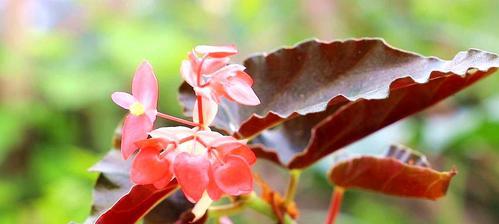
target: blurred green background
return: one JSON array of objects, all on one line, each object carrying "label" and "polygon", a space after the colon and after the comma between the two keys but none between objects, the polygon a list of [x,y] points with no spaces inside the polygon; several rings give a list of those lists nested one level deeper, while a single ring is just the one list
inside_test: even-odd
[{"label": "blurred green background", "polygon": [[[160,110],[172,114],[181,114],[176,92],[180,83],[179,66],[189,49],[199,44],[236,44],[242,53],[233,60],[238,63],[253,53],[268,51],[312,38],[327,40],[367,36],[384,38],[392,46],[449,59],[459,51],[474,47],[499,53],[499,0],[390,0],[381,1],[359,0],[290,0],[282,1],[260,0],[191,0],[187,1],[125,0],[0,0],[0,223],[66,223],[71,220],[82,222],[90,211],[92,185],[98,175],[86,172],[109,148],[114,128],[125,112],[112,103],[109,95],[116,90],[128,90],[135,67],[145,58],[151,62],[160,81]],[[449,169],[453,164],[459,168],[459,174],[451,186],[448,196],[436,202],[400,199],[358,191],[347,192],[340,223],[499,223],[499,90],[499,75],[495,75],[450,99],[412,118],[396,124],[349,148],[353,150],[377,150],[393,142],[403,143],[426,153],[437,169]],[[301,223],[323,223],[331,188],[323,176],[333,158],[328,158],[306,172],[300,185],[298,200],[302,212]],[[286,180],[276,176],[270,183],[285,184]],[[260,169],[274,168],[264,162]]]}]

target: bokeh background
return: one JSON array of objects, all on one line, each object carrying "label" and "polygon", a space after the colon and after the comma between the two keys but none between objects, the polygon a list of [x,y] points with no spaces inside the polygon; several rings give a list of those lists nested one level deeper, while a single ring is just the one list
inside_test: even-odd
[{"label": "bokeh background", "polygon": [[[360,0],[188,0],[182,1],[132,0],[0,0],[0,223],[66,223],[72,221],[82,222],[90,211],[92,187],[97,175],[86,170],[109,150],[113,130],[125,112],[112,103],[109,96],[115,90],[128,90],[134,70],[144,58],[151,62],[160,81],[160,111],[178,115],[182,111],[176,99],[180,81],[179,66],[187,51],[197,44],[236,44],[242,53],[233,60],[239,62],[253,53],[270,51],[282,46],[290,46],[305,39],[316,38],[327,40],[366,36],[383,38],[396,47],[449,59],[459,51],[474,47],[499,53],[499,0],[388,0],[382,1]],[[448,169],[455,164],[460,170],[446,197],[436,202],[401,199],[352,190],[346,193],[340,223],[499,223],[499,73],[480,82],[475,86],[409,119],[399,122],[352,146],[348,150],[373,151],[385,148],[389,143],[403,143],[426,153],[437,169]],[[301,223],[323,223],[331,188],[324,175],[333,158],[329,157],[303,174],[298,198],[302,212]],[[280,174],[271,181],[279,189],[286,181]],[[272,169],[272,165],[261,162],[260,169]],[[237,220],[252,223],[246,215]]]}]

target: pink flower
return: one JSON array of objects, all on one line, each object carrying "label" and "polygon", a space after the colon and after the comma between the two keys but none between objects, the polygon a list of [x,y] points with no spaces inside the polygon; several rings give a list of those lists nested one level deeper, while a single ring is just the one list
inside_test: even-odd
[{"label": "pink flower", "polygon": [[123,157],[126,159],[137,150],[134,143],[140,140],[146,139],[148,135],[147,133],[152,130],[157,113],[156,107],[157,109],[158,88],[157,81],[151,65],[145,61],[138,68],[134,76],[132,84],[132,95],[124,92],[116,92],[112,94],[112,99],[115,103],[124,108],[129,110],[130,113],[125,118],[122,131],[121,149]]},{"label": "pink flower", "polygon": [[[253,179],[251,167],[257,159],[245,142],[210,130],[209,126],[215,118],[222,97],[232,101],[248,105],[255,105],[261,103],[252,89],[253,81],[251,77],[244,72],[245,67],[237,64],[228,64],[231,56],[238,53],[234,46],[209,46],[203,45],[195,48],[182,63],[181,68],[182,77],[193,87],[197,96],[193,114],[193,122],[158,112],[157,107],[158,90],[157,81],[150,64],[146,62],[142,63],[135,73],[132,84],[132,95],[122,92],[116,92],[112,94],[113,101],[120,106],[131,111],[126,117],[123,126],[121,148],[125,160],[137,151],[132,163],[130,177],[133,183],[140,185],[153,185],[160,190],[164,188],[175,178],[181,189],[188,200],[196,203],[192,211],[196,218],[201,218],[213,201],[217,200],[225,194],[234,196],[250,193],[253,189]],[[169,127],[152,130],[156,116],[195,127]],[[147,139],[149,134],[151,138]]]},{"label": "pink flower", "polygon": [[211,98],[215,99],[218,102],[220,102],[220,98],[224,97],[232,101],[247,105],[257,105],[261,103],[258,98],[252,89],[253,81],[249,75],[243,71],[245,68],[244,66],[236,64],[232,64],[223,68],[211,75],[212,78],[208,84],[208,88],[210,89]]},{"label": "pink flower", "polygon": [[238,52],[235,46],[234,45],[220,46],[198,45],[200,46],[195,47],[194,51],[199,54],[205,55],[212,58],[223,58],[231,56],[237,54]]},{"label": "pink flower", "polygon": [[252,89],[253,81],[251,77],[244,72],[245,66],[235,64],[227,65],[230,56],[238,53],[234,46],[209,46],[203,45],[195,48],[194,52],[188,54],[189,59],[182,62],[181,69],[182,77],[194,88],[196,95],[200,95],[218,103],[219,103],[222,96],[232,101],[247,105],[256,105],[260,103],[258,98]]},{"label": "pink flower", "polygon": [[150,184],[154,184],[158,188],[165,187],[168,182],[172,179],[172,173],[170,172],[171,166],[171,158],[167,158],[161,155],[161,151],[168,148],[170,146],[168,142],[162,139],[156,139],[152,138],[137,142],[136,145],[140,149],[133,161],[131,171],[131,178],[134,183],[143,185]]},{"label": "pink flower", "polygon": [[164,187],[172,178],[176,178],[186,197],[192,202],[198,202],[206,192],[211,200],[218,200],[223,194],[236,195],[250,193],[253,188],[253,180],[250,167],[255,163],[256,159],[255,155],[245,143],[228,136],[223,136],[219,133],[207,130],[199,131],[195,128],[191,129],[184,127],[167,127],[157,129],[151,132],[152,139],[144,140],[138,143],[139,151],[132,164],[131,177],[133,182],[137,184],[153,184],[158,188]]}]

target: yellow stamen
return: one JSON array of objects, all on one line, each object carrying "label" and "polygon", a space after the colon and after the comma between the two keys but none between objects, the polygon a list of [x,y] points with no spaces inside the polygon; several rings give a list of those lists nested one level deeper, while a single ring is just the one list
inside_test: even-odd
[{"label": "yellow stamen", "polygon": [[129,110],[132,115],[139,116],[145,113],[145,109],[143,105],[139,102],[135,102],[130,106]]}]

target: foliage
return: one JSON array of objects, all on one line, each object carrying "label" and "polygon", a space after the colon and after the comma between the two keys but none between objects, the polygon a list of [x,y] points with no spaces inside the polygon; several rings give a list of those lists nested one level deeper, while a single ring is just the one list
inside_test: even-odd
[{"label": "foliage", "polygon": [[[153,110],[153,120],[156,115],[195,127],[191,129],[184,127],[159,128],[152,131],[147,107],[142,107],[143,100],[133,97],[142,95],[152,97],[155,108],[157,89],[156,79],[149,64],[146,73],[142,64],[135,74],[132,86],[134,96],[123,93],[113,93],[114,102],[129,110],[122,129],[121,150],[126,160],[136,150],[130,176],[135,185],[115,204],[96,211],[100,216],[95,223],[134,223],[175,190],[178,182],[187,199],[196,204],[190,212],[198,223],[207,209],[205,217],[218,219],[239,212],[240,208],[250,207],[281,223],[293,223],[298,216],[295,199],[300,170],[344,146],[356,141],[385,126],[430,106],[496,71],[499,66],[499,56],[478,50],[461,51],[451,62],[432,57],[426,57],[392,48],[382,41],[373,39],[327,42],[311,41],[261,56],[254,56],[245,61],[247,74],[241,70],[245,68],[235,64],[227,65],[225,58],[238,52],[232,47],[199,46],[188,55],[189,59],[182,63],[181,74],[193,90],[185,84],[180,89],[181,99],[195,124]],[[402,146],[392,146],[384,156],[378,157],[363,155],[344,159],[332,167],[329,178],[336,185],[325,224],[335,223],[346,188],[360,188],[396,196],[435,200],[445,195],[456,171],[440,172],[431,169],[426,157]],[[284,199],[267,185],[265,180],[258,178],[263,192],[261,199],[248,189],[245,179],[252,179],[246,171],[249,161],[241,158],[241,166],[234,166],[228,153],[240,148],[249,151],[238,155],[253,155],[245,144],[234,147],[222,144],[226,149],[219,150],[214,142],[229,138],[231,142],[237,142],[233,137],[223,136],[206,127],[212,124],[244,142],[250,141],[259,148],[257,156],[268,159],[290,169],[290,182]],[[115,167],[121,158],[108,156],[98,166],[103,174],[114,175],[105,171]],[[221,207],[209,207],[223,195],[229,196],[232,202]],[[128,125],[129,119],[139,119],[143,116],[147,129]],[[173,203],[162,212],[168,216],[179,209]],[[120,187],[120,185],[101,185],[98,181],[97,190]],[[94,201],[109,201],[107,194],[98,194]],[[219,184],[225,178],[229,178],[230,188]],[[155,169],[142,169],[165,161],[166,167],[154,165]],[[159,174],[163,169],[167,173],[165,181]],[[198,141],[198,143],[181,146],[187,141]],[[154,152],[147,160],[143,154]],[[252,83],[260,101],[251,89]],[[280,158],[291,158],[284,164]],[[175,222],[186,222],[181,217]],[[194,54],[203,54],[199,60]],[[146,95],[139,91],[152,92]],[[264,200],[256,205],[252,202]],[[152,88],[144,88],[149,83]],[[148,132],[150,139],[145,140]],[[255,109],[248,107],[258,105]]]},{"label": "foliage", "polygon": [[[215,126],[241,138],[255,139],[257,151],[267,158],[292,168],[303,168],[336,150],[396,121],[430,106],[495,71],[499,61],[495,55],[473,50],[459,53],[452,61],[445,61],[435,58],[426,58],[391,48],[381,41],[368,39],[326,43],[311,41],[300,44],[293,48],[280,50],[264,56],[256,56],[244,61],[248,72],[255,80],[255,90],[264,103],[254,108],[234,105],[227,101],[215,121]],[[192,100],[185,96],[181,98],[187,107]],[[184,95],[189,94],[184,85],[181,91]],[[273,130],[265,130],[278,126]]]},{"label": "foliage", "polygon": [[[11,4],[27,1],[0,1],[1,20],[0,69],[0,167],[0,223],[66,223],[70,220],[84,221],[90,211],[91,189],[98,175],[87,173],[86,169],[107,153],[113,129],[123,116],[122,112],[110,104],[109,95],[113,90],[128,88],[130,76],[137,63],[146,58],[154,65],[163,89],[160,94],[161,110],[174,114],[180,114],[176,90],[180,83],[178,68],[187,50],[198,43],[236,43],[242,52],[239,61],[252,52],[266,51],[313,37],[327,40],[350,37],[371,36],[382,37],[395,46],[424,54],[450,58],[459,50],[474,47],[499,53],[499,31],[493,22],[499,19],[498,2],[494,0],[423,1],[419,0],[400,1],[384,0],[374,4],[367,0],[311,1],[290,1],[280,4],[263,0],[228,0],[219,5],[210,0],[182,1],[104,1],[94,4],[77,0],[65,1],[50,1],[42,0],[16,7]],[[344,223],[376,222],[376,220],[404,223],[411,219],[416,223],[498,223],[499,216],[496,210],[499,197],[497,175],[498,120],[497,91],[499,76],[492,76],[486,80],[414,117],[386,128],[349,148],[373,151],[385,148],[379,141],[400,142],[427,153],[437,169],[458,165],[459,171],[446,198],[435,203],[402,200],[352,191],[348,193],[340,220]],[[324,175],[335,156],[322,159],[319,165],[306,170],[298,191],[313,195],[330,193]],[[301,215],[301,219],[320,222],[324,216],[328,198],[318,196],[313,202],[298,194],[301,210],[315,210]],[[273,173],[263,172],[276,188],[282,169]],[[256,214],[237,216],[238,223],[256,219],[264,223]],[[258,170],[271,165],[260,162]]]}]

